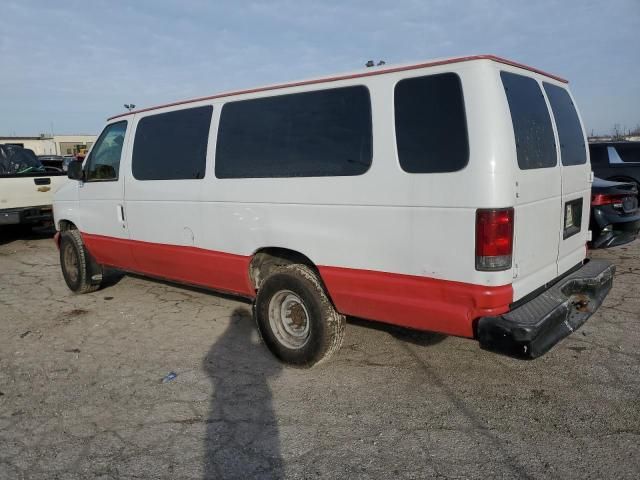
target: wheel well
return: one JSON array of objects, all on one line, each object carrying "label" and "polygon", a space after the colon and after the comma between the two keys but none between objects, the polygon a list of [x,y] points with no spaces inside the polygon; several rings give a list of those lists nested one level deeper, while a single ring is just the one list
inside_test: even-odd
[{"label": "wheel well", "polygon": [[309,258],[299,252],[284,248],[271,247],[258,250],[254,255],[249,266],[249,274],[250,280],[254,288],[258,290],[261,284],[274,267],[291,264],[301,264],[309,266],[320,278],[320,276],[317,268]]},{"label": "wheel well", "polygon": [[73,230],[77,230],[77,227],[71,222],[67,220],[61,220],[59,223],[59,231]]}]

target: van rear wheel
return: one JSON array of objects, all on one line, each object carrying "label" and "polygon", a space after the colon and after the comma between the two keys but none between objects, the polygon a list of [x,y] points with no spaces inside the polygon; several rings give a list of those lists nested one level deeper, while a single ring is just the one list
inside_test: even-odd
[{"label": "van rear wheel", "polygon": [[259,288],[253,308],[253,314],[263,341],[272,353],[283,362],[298,366],[310,367],[327,359],[340,348],[344,337],[346,318],[336,311],[326,293],[317,275],[307,265],[293,264],[274,268]]},{"label": "van rear wheel", "polygon": [[64,279],[69,289],[76,293],[89,293],[97,290],[100,286],[100,281],[92,281],[90,272],[102,269],[98,266],[90,264],[92,261],[82,241],[81,235],[78,230],[68,230],[61,233],[60,242],[60,263]]}]

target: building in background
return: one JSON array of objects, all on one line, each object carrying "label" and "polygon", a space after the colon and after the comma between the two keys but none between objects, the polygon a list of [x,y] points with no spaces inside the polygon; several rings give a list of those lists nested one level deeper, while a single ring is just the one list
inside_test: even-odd
[{"label": "building in background", "polygon": [[0,136],[0,144],[9,144],[18,145],[33,150],[36,155],[84,155],[95,141],[97,137],[96,135],[57,135],[41,134],[38,136]]}]

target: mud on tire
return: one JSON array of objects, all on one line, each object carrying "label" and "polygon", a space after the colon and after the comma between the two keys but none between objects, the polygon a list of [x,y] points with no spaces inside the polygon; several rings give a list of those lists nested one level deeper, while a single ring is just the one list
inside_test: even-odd
[{"label": "mud on tire", "polygon": [[315,272],[306,265],[293,264],[274,268],[259,289],[253,307],[253,315],[264,343],[275,356],[285,363],[303,367],[310,367],[327,359],[341,347],[345,330],[345,317],[336,311]]},{"label": "mud on tire", "polygon": [[89,293],[97,290],[100,286],[100,281],[91,281],[92,272],[99,271],[101,275],[101,268],[91,258],[84,245],[80,234],[78,230],[66,230],[61,233],[60,244],[60,263],[64,279],[69,289],[76,293]]}]

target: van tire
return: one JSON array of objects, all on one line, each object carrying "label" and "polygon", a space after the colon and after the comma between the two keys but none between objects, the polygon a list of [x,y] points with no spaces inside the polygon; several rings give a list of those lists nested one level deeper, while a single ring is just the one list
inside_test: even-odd
[{"label": "van tire", "polygon": [[[261,285],[253,305],[253,315],[264,343],[275,356],[285,363],[301,367],[311,367],[325,361],[341,348],[344,336],[346,320],[344,316],[336,311],[324,289],[318,276],[310,267],[300,264],[290,264],[273,268]],[[299,324],[292,317],[297,317]]]},{"label": "van tire", "polygon": [[79,231],[74,229],[61,232],[60,243],[60,262],[63,276],[68,287],[75,293],[83,294],[95,291],[100,288],[100,282],[92,282],[91,277],[91,272],[102,271],[101,267],[92,260],[84,245]]}]

